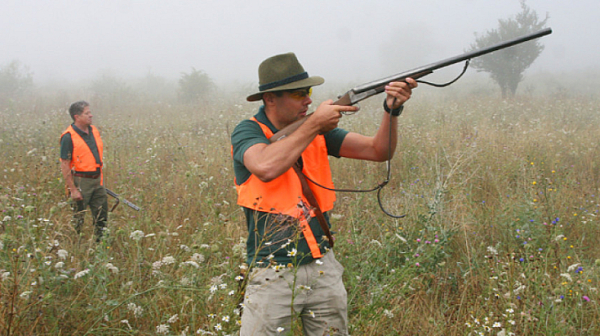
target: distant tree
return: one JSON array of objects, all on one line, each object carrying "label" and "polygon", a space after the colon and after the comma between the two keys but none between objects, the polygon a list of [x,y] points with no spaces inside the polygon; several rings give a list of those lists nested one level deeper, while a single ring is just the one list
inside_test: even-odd
[{"label": "distant tree", "polygon": [[212,79],[205,73],[203,71],[192,68],[191,73],[183,73],[179,81],[179,99],[186,103],[195,102],[204,97],[215,89],[215,85]]},{"label": "distant tree", "polygon": [[20,62],[15,60],[3,66],[0,66],[0,98],[4,99],[8,98],[12,98],[24,93],[33,87],[33,76],[27,67],[22,65]]},{"label": "distant tree", "polygon": [[[519,84],[523,79],[523,73],[537,58],[545,48],[538,40],[534,40],[516,46],[505,49],[471,60],[470,66],[480,71],[488,72],[493,80],[500,86],[503,98],[514,97]],[[498,28],[490,30],[480,36],[476,33],[476,41],[471,46],[470,51],[482,48],[510,39],[538,31],[543,29],[548,19],[548,13],[544,19],[540,21],[536,12],[531,10],[526,4],[525,0],[521,0],[521,12],[514,17],[504,20],[500,19]]]}]

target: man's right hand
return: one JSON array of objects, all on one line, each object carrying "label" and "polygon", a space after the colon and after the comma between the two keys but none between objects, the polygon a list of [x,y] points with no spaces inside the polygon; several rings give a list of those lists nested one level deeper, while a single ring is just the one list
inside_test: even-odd
[{"label": "man's right hand", "polygon": [[316,110],[307,121],[314,124],[313,125],[318,128],[320,134],[324,134],[332,130],[337,127],[343,111],[358,111],[359,108],[356,106],[351,106],[333,105],[333,100],[327,100],[322,102]]},{"label": "man's right hand", "polygon": [[71,198],[75,201],[79,201],[83,200],[83,197],[81,193],[77,188],[73,188],[73,190],[71,190]]}]

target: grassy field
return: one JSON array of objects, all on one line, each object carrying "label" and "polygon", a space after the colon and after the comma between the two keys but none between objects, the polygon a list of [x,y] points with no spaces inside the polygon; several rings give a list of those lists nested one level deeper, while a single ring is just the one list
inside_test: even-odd
[{"label": "grassy field", "polygon": [[[458,98],[440,98],[425,91],[409,102],[400,120],[400,147],[391,165],[391,180],[381,193],[382,207],[391,214],[407,214],[404,219],[389,218],[380,210],[375,193],[340,193],[331,220],[337,234],[336,254],[345,268],[345,282],[348,292],[351,335],[599,335],[600,238],[598,219],[600,184],[600,126],[599,101],[592,96],[561,95],[523,96],[511,101],[466,94]],[[108,239],[95,244],[89,214],[81,237],[70,224],[71,211],[58,165],[59,135],[71,123],[65,107],[80,96],[55,95],[2,103],[0,113],[0,335],[235,335],[239,328],[237,280],[244,258],[246,229],[243,215],[236,203],[228,136],[238,121],[253,115],[258,105],[216,99],[191,106],[133,100],[123,101],[98,97],[89,99],[105,144],[105,185],[143,208],[139,213],[121,204],[110,214]],[[386,178],[386,165],[332,158],[334,181],[339,188],[371,188]],[[340,127],[371,135],[379,122],[381,98],[367,101],[358,115],[343,118]]]}]

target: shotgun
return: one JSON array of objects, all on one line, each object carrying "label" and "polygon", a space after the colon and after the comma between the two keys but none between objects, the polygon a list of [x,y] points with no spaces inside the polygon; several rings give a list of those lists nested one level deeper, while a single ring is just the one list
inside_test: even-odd
[{"label": "shotgun", "polygon": [[[550,27],[537,32],[525,35],[484,48],[466,53],[423,66],[401,73],[387,77],[358,86],[348,91],[334,102],[333,105],[351,106],[361,101],[384,91],[387,84],[391,82],[402,81],[408,78],[417,79],[432,73],[435,70],[464,61],[477,57],[502,49],[506,48],[547,35],[553,33]],[[269,140],[273,142],[280,140],[290,134],[302,125],[310,115],[307,116],[287,126],[273,135]],[[464,71],[466,71],[466,65]]]},{"label": "shotgun", "polygon": [[121,201],[128,206],[133,209],[139,212],[140,208],[140,207],[125,199],[120,197],[120,196],[109,189],[105,187],[106,193],[116,199],[116,203],[109,212],[113,212],[120,202]]}]

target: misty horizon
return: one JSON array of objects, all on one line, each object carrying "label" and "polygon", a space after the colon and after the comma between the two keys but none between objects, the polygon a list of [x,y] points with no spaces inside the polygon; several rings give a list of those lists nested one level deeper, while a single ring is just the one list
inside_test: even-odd
[{"label": "misty horizon", "polygon": [[[475,40],[475,33],[482,34],[497,27],[499,19],[510,19],[521,10],[519,1],[498,1],[483,3],[472,0],[458,0],[441,3],[429,0],[416,3],[405,1],[382,1],[371,3],[352,1],[309,1],[304,4],[262,1],[249,2],[233,1],[208,2],[178,1],[167,3],[156,1],[102,1],[80,2],[67,0],[48,2],[4,0],[0,26],[5,33],[0,38],[4,51],[0,57],[0,67],[16,60],[31,72],[35,83],[76,82],[107,74],[119,78],[142,78],[148,74],[175,81],[183,74],[197,68],[207,74],[219,85],[256,84],[258,64],[267,57],[284,52],[295,52],[309,74],[322,76],[328,81],[361,83],[404,71],[463,53]],[[600,52],[600,41],[591,36],[600,23],[593,17],[600,7],[600,3],[589,0],[569,4],[558,1],[529,0],[525,3],[542,19],[549,14],[548,26],[554,33],[539,40],[546,48],[526,73],[581,71],[598,68],[594,57]]]}]

